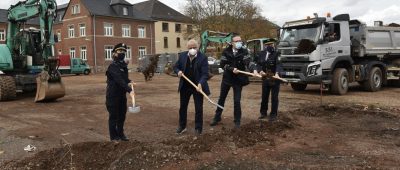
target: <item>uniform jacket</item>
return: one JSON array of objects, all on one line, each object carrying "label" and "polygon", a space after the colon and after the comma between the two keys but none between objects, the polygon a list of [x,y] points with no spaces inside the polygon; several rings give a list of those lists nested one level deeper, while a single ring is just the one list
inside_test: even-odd
[{"label": "uniform jacket", "polygon": [[106,73],[107,79],[107,89],[106,96],[107,98],[120,97],[122,96],[125,97],[127,92],[129,93],[132,91],[131,87],[127,84],[131,82],[128,77],[128,71],[127,66],[125,62],[113,61],[109,66]]},{"label": "uniform jacket", "polygon": [[275,51],[271,53],[269,53],[268,58],[266,57],[268,52],[265,50],[264,50],[260,52],[258,56],[257,66],[257,70],[260,71],[265,71],[263,72],[271,71],[274,75],[277,71],[279,75],[282,71],[283,71],[280,63],[278,59],[279,54]]},{"label": "uniform jacket", "polygon": [[[203,91],[208,95],[210,95],[210,92],[209,87],[207,82],[208,76],[208,61],[207,57],[200,52],[198,52],[196,58],[194,65],[194,75],[195,81],[201,84],[202,86]],[[187,60],[189,60],[188,51],[187,51],[180,53],[179,58],[174,67],[174,70],[176,74],[180,71],[185,72]],[[179,84],[178,91],[181,91],[183,86],[183,82],[186,81],[183,77],[180,80]]]}]

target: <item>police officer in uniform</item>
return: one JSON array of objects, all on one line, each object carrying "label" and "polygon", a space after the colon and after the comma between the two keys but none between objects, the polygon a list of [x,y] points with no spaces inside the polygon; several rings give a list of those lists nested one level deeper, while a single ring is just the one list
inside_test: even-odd
[{"label": "police officer in uniform", "polygon": [[124,59],[125,59],[126,51],[127,47],[124,43],[120,43],[114,46],[113,53],[113,62],[109,66],[106,73],[107,79],[106,102],[106,106],[109,113],[109,125],[110,141],[117,141],[119,140],[126,141],[130,140],[124,135],[124,123],[126,115],[127,109],[127,102],[126,93],[133,95],[133,93],[129,83],[133,82],[128,78],[128,72],[127,65]]},{"label": "police officer in uniform", "polygon": [[258,70],[263,77],[262,88],[262,98],[261,102],[260,115],[259,119],[262,120],[267,118],[268,105],[270,93],[271,95],[271,110],[270,114],[269,121],[272,122],[276,120],[277,116],[279,101],[280,80],[275,79],[274,77],[279,77],[279,73],[283,71],[278,60],[278,55],[273,46],[273,42],[269,42],[264,50],[260,52],[259,57],[257,63]]}]

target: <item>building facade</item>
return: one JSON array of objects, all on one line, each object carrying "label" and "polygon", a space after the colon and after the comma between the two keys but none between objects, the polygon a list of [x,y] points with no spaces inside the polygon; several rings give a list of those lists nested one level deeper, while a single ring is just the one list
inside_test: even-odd
[{"label": "building facade", "polygon": [[150,0],[135,4],[134,3],[133,7],[138,10],[143,12],[146,16],[151,18],[151,19],[155,20],[154,26],[155,32],[155,46],[157,54],[170,53],[178,53],[186,50],[186,44],[189,39],[188,37],[192,37],[193,30],[193,26],[190,21],[190,18],[184,15],[173,9],[161,2],[157,0]]},{"label": "building facade", "polygon": [[130,66],[133,67],[135,66],[139,57],[147,54],[155,54],[154,37],[154,21],[133,8],[131,4],[123,0],[70,0],[69,4],[59,7],[58,11],[59,17],[53,29],[58,38],[56,45],[56,50],[58,54],[68,54],[73,58],[81,58],[86,61],[93,67],[93,71],[104,71],[112,61],[112,50],[114,45],[118,43],[125,43],[128,48],[126,59],[130,60]]}]

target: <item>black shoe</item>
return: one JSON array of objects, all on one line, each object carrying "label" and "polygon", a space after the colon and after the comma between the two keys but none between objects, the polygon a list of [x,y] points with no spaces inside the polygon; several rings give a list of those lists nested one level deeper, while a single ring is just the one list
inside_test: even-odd
[{"label": "black shoe", "polygon": [[210,126],[215,126],[219,124],[217,123],[221,122],[216,120],[214,118],[210,124]]},{"label": "black shoe", "polygon": [[195,135],[197,135],[197,136],[202,134],[202,130],[198,129],[195,129]]},{"label": "black shoe", "polygon": [[129,140],[125,135],[119,138],[121,139],[119,140],[124,141],[129,141]]},{"label": "black shoe", "polygon": [[234,129],[239,129],[240,127],[240,123],[236,122],[234,124]]},{"label": "black shoe", "polygon": [[272,116],[269,118],[269,122],[274,122],[278,119],[277,118],[276,116]]},{"label": "black shoe", "polygon": [[109,141],[113,142],[117,142],[115,143],[119,142],[120,138],[118,137],[112,139]]},{"label": "black shoe", "polygon": [[263,120],[267,118],[267,115],[263,114],[261,114],[261,116],[257,119],[262,120]]},{"label": "black shoe", "polygon": [[187,129],[182,127],[178,127],[178,129],[176,131],[177,134],[181,134],[185,132],[186,132]]}]

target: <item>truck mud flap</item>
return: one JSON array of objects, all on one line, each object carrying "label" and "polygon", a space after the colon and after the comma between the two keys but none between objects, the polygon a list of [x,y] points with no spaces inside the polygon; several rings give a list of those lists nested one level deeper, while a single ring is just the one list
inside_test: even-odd
[{"label": "truck mud flap", "polygon": [[49,74],[46,72],[41,72],[36,79],[37,83],[37,90],[35,100],[35,102],[42,102],[49,101],[53,101],[59,98],[61,98],[65,96],[65,87],[62,81],[61,80],[54,82],[49,81]]}]

